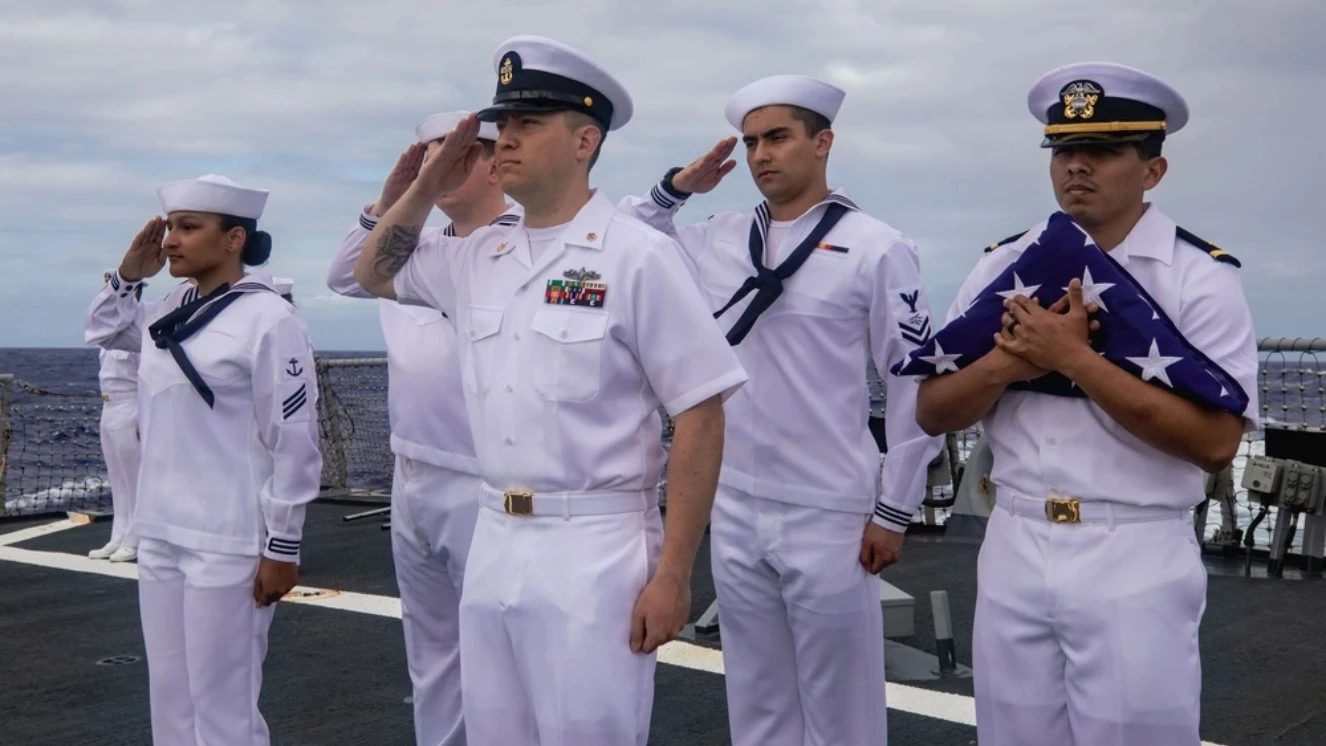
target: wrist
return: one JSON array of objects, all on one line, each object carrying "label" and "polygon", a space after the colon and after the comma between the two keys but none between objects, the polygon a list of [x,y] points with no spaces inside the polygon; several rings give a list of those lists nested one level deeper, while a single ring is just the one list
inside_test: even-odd
[{"label": "wrist", "polygon": [[678,200],[686,200],[694,193],[686,191],[678,187],[674,178],[684,170],[682,167],[674,167],[666,172],[660,184],[660,185],[669,195]]},{"label": "wrist", "polygon": [[1056,368],[1057,372],[1075,382],[1088,375],[1094,367],[1106,360],[1088,345],[1084,343],[1075,346],[1069,351],[1065,352],[1061,362]]},{"label": "wrist", "polygon": [[692,573],[692,568],[676,561],[670,561],[662,557],[654,575],[654,579],[686,586],[690,584]]}]

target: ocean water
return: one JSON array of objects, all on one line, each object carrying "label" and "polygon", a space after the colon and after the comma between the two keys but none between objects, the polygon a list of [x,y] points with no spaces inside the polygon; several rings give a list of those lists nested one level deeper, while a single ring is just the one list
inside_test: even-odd
[{"label": "ocean water", "polygon": [[[0,411],[0,445],[1,459],[6,513],[46,512],[74,507],[110,509],[109,489],[97,434],[101,403],[98,391],[98,355],[96,349],[9,349],[0,349],[0,376],[12,374],[7,422]],[[345,481],[353,488],[387,490],[392,476],[386,408],[386,368],[381,365],[343,365],[330,369],[331,388],[325,394],[338,413],[337,427],[350,448],[343,455]],[[1264,427],[1305,427],[1322,430],[1326,423],[1326,369],[1312,353],[1264,353],[1260,391]],[[1255,511],[1239,484],[1246,458],[1263,452],[1262,431],[1248,435],[1235,465],[1236,513],[1238,527],[1246,529]],[[883,415],[883,388],[872,365],[868,371],[872,413]],[[319,351],[320,358],[345,360],[382,357],[381,351]],[[1274,521],[1267,519],[1256,532],[1257,546],[1266,547]],[[1220,507],[1213,505],[1208,516],[1208,538],[1221,521]],[[964,447],[975,443],[973,432],[962,438]],[[1294,543],[1301,544],[1301,530]]]}]

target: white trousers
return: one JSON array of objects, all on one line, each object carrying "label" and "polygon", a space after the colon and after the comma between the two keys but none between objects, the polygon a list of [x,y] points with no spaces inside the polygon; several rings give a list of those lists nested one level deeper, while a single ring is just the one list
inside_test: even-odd
[{"label": "white trousers", "polygon": [[148,664],[153,743],[164,746],[266,746],[269,742],[269,729],[258,708],[268,632],[276,606],[257,607],[252,594],[259,558],[194,551],[145,537],[141,539],[138,558],[140,611]]},{"label": "white trousers", "polygon": [[887,744],[883,622],[877,579],[859,563],[861,541],[869,516],[804,507],[754,497],[720,485],[711,518],[711,561],[717,594],[731,738],[734,746],[874,746]]},{"label": "white trousers", "polygon": [[113,516],[110,541],[123,546],[137,547],[137,539],[133,529],[133,523],[140,459],[137,400],[134,395],[112,394],[102,407],[99,430],[101,447],[111,487]]},{"label": "white trousers", "polygon": [[417,746],[466,746],[462,704],[459,629],[459,606],[465,567],[479,507],[478,497],[481,481],[477,477],[397,455],[392,490],[391,538],[396,577],[399,590],[408,668],[412,684],[415,735]]},{"label": "white trousers", "polygon": [[662,520],[657,507],[638,512],[583,516],[511,516],[488,507],[481,507],[467,565],[460,615],[465,722],[471,746],[645,746],[652,713],[656,653],[638,654],[630,650],[630,619],[639,595],[655,571],[662,540]]},{"label": "white trousers", "polygon": [[1205,608],[1206,576],[1190,518],[1118,524],[1052,524],[1042,517],[1013,514],[1000,505],[991,512],[978,562],[978,592],[973,640],[973,661],[978,740],[984,746],[1198,746],[1201,669],[1197,630]]}]

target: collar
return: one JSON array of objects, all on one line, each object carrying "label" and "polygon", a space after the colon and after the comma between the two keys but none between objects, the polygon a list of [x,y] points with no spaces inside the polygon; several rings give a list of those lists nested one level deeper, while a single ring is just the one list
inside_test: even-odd
[{"label": "collar", "polygon": [[[794,224],[816,213],[819,208],[824,207],[831,203],[838,203],[852,211],[861,211],[853,200],[849,197],[844,189],[839,188],[831,191],[829,195],[796,218],[791,222]],[[772,219],[767,199],[755,207],[754,218],[761,225],[761,233],[766,234]]]},{"label": "collar", "polygon": [[[566,246],[576,246],[602,251],[605,237],[610,223],[616,213],[616,207],[599,189],[593,189],[589,200],[579,211],[562,232],[560,239]],[[495,250],[488,256],[495,258],[510,254],[518,242],[515,237],[523,235],[525,230],[525,215],[522,209],[518,221]]]},{"label": "collar", "polygon": [[1176,223],[1152,204],[1147,202],[1145,212],[1124,240],[1110,254],[1121,258],[1144,257],[1156,260],[1168,266],[1172,265],[1174,255]]}]

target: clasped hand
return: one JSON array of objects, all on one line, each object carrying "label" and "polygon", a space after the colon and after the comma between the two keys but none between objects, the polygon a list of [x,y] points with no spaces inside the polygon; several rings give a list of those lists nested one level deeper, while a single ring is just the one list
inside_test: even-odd
[{"label": "clasped hand", "polygon": [[1029,363],[1042,371],[1061,371],[1069,362],[1084,352],[1092,354],[1089,339],[1090,333],[1099,329],[1099,321],[1090,318],[1100,309],[1096,304],[1083,304],[1081,280],[1073,278],[1065,295],[1048,308],[1042,308],[1038,302],[1020,294],[1006,300],[1000,331],[995,334],[994,339],[998,349]]}]

